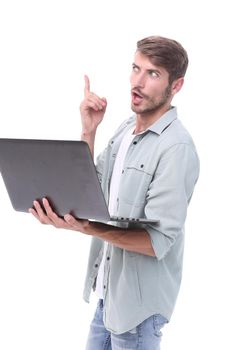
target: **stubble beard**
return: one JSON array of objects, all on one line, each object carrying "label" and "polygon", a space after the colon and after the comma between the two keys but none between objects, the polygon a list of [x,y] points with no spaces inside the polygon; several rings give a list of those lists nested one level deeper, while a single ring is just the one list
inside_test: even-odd
[{"label": "stubble beard", "polygon": [[144,95],[144,99],[146,100],[146,105],[142,106],[135,106],[132,102],[131,107],[132,111],[138,114],[142,115],[146,115],[155,113],[164,107],[167,103],[171,96],[171,85],[169,84],[162,94],[160,98],[154,99]]}]

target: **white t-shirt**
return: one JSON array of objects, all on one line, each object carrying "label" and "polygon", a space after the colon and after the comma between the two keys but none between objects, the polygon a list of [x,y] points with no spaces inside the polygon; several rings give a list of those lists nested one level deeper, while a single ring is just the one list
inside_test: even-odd
[{"label": "white t-shirt", "polygon": [[[110,188],[109,205],[108,205],[110,216],[116,215],[116,206],[119,189],[121,175],[124,165],[124,161],[129,147],[132,141],[136,135],[132,134],[135,127],[132,127],[126,134],[122,140],[117,154],[112,174]],[[106,256],[107,247],[108,243],[106,241],[104,244],[104,251],[102,260],[99,269],[96,284],[96,293],[99,299],[103,299],[103,284],[104,268],[104,264]]]}]

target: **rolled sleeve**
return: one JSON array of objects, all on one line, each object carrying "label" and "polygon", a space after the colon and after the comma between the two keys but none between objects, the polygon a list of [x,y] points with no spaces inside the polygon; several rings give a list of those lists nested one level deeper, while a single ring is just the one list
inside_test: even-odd
[{"label": "rolled sleeve", "polygon": [[156,256],[158,260],[164,258],[174,244],[178,236],[182,234],[185,220],[187,212],[187,208],[193,192],[195,184],[198,178],[199,170],[199,163],[197,155],[194,149],[190,144],[175,144],[167,150],[161,157],[156,170],[154,178],[150,185],[147,195],[147,200],[145,208],[145,215],[149,218],[158,217],[160,221],[158,226],[152,225],[147,225],[146,229],[150,236],[153,248]]}]

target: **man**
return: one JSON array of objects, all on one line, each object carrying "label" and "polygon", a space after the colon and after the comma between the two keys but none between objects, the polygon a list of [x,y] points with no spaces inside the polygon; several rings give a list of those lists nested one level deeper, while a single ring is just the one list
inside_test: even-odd
[{"label": "man", "polygon": [[[159,224],[130,225],[123,228],[123,224],[116,226],[76,219],[67,213],[62,220],[53,212],[47,200],[43,199],[44,211],[36,200],[30,211],[40,222],[54,225],[55,227],[75,230],[93,236],[84,291],[84,299],[88,302],[92,287],[96,291],[99,297],[96,313],[91,325],[86,350],[111,349],[115,350],[126,349],[156,350],[160,349],[161,328],[169,321],[174,308],[181,281],[184,240],[184,226],[188,204],[191,198],[199,173],[199,161],[194,144],[190,136],[177,117],[177,110],[171,104],[173,98],[182,88],[188,63],[187,53],[177,41],[157,36],[146,38],[138,42],[131,75],[131,105],[134,115],[121,125],[102,154],[98,157],[96,167],[106,200],[109,204],[110,214],[127,217],[145,217],[150,219],[159,218]],[[84,99],[80,106],[82,125],[82,140],[86,141],[94,155],[94,143],[96,131],[104,116],[108,102],[90,91],[90,80],[85,76]]]}]

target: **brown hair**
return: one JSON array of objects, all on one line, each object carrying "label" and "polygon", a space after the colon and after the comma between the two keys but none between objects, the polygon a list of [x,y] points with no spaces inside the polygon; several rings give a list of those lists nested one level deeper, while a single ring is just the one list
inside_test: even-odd
[{"label": "brown hair", "polygon": [[137,42],[137,50],[149,58],[152,64],[160,66],[166,69],[169,74],[169,80],[170,84],[175,80],[179,78],[184,76],[186,72],[188,64],[188,58],[187,53],[180,43],[174,40],[159,36],[152,36],[143,39]]}]

